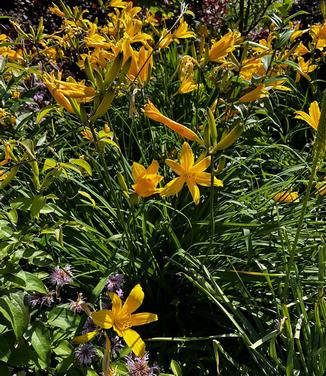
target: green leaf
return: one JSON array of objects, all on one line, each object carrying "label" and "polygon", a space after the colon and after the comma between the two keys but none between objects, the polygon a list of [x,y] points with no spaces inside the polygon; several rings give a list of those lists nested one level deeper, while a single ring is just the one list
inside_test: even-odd
[{"label": "green leaf", "polygon": [[8,217],[12,223],[17,224],[18,220],[18,214],[16,210],[14,209],[13,209],[8,212],[7,213]]},{"label": "green leaf", "polygon": [[92,303],[92,305],[95,301],[97,299],[104,288],[106,284],[107,280],[107,277],[105,277],[101,279],[92,291],[90,299],[90,303]]},{"label": "green leaf", "polygon": [[51,159],[46,159],[44,163],[44,165],[42,171],[41,171],[42,173],[50,169],[52,169],[56,167],[57,166],[57,162],[55,160]]},{"label": "green leaf", "polygon": [[88,175],[92,176],[92,171],[91,167],[88,162],[83,159],[70,159],[69,162],[73,164],[77,165],[81,167],[86,171]]},{"label": "green leaf", "polygon": [[88,199],[91,203],[93,207],[96,207],[96,205],[95,201],[91,196],[90,194],[84,191],[78,191],[79,194],[87,198],[88,198]]},{"label": "green leaf", "polygon": [[250,348],[255,349],[256,349],[260,346],[267,341],[271,340],[272,338],[276,338],[278,334],[278,329],[274,330],[258,340],[250,346]]},{"label": "green leaf", "polygon": [[54,109],[56,108],[53,106],[46,106],[48,107],[44,107],[38,114],[36,118],[36,124],[40,124],[40,123],[45,116]]},{"label": "green leaf", "polygon": [[61,167],[64,169],[70,169],[76,172],[81,175],[82,174],[79,168],[78,168],[72,164],[70,163],[65,163],[61,162],[60,164],[60,168]]},{"label": "green leaf", "polygon": [[37,292],[45,294],[48,292],[46,287],[40,279],[34,274],[28,272],[22,271],[21,271],[15,275],[20,278],[25,282],[24,286],[23,286],[25,291],[33,292]]},{"label": "green leaf", "polygon": [[16,339],[20,339],[23,335],[27,328],[30,319],[29,310],[28,306],[25,304],[24,300],[25,294],[21,291],[17,291],[6,296],[0,297],[0,311],[6,319],[10,322],[15,334]]},{"label": "green leaf", "polygon": [[50,311],[48,318],[48,325],[60,328],[64,330],[75,331],[77,328],[80,320],[80,316],[75,315],[72,311],[64,307],[56,307]]},{"label": "green leaf", "polygon": [[69,356],[72,352],[73,351],[73,347],[71,345],[67,340],[63,340],[62,342],[61,340],[57,347],[54,348],[53,351],[56,355],[60,356],[65,357]]},{"label": "green leaf", "polygon": [[170,365],[172,371],[174,376],[182,376],[182,371],[181,367],[178,362],[172,359]]},{"label": "green leaf", "polygon": [[34,321],[32,328],[31,343],[38,356],[39,364],[40,368],[45,369],[49,366],[51,357],[50,358],[51,352],[51,345],[49,337],[49,332],[48,330],[41,321]]},{"label": "green leaf", "polygon": [[41,209],[45,206],[44,205],[46,204],[46,197],[39,195],[33,199],[31,209],[31,217],[33,218],[37,218],[38,220]]}]

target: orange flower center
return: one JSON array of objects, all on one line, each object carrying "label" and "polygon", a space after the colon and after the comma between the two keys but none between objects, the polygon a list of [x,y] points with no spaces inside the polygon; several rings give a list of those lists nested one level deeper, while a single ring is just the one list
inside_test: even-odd
[{"label": "orange flower center", "polygon": [[184,176],[187,182],[194,182],[196,178],[196,174],[192,173],[186,173]]},{"label": "orange flower center", "polygon": [[126,330],[132,326],[131,314],[125,314],[121,316],[119,315],[115,318],[113,326],[119,331],[122,332]]}]

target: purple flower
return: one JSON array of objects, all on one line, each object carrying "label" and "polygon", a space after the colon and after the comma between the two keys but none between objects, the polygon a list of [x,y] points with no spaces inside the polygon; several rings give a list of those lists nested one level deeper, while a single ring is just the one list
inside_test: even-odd
[{"label": "purple flower", "polygon": [[86,344],[79,345],[75,350],[75,357],[80,364],[83,365],[87,366],[91,364],[94,357],[96,356],[97,352],[96,348],[90,343],[86,343]]},{"label": "purple flower", "polygon": [[159,374],[159,368],[155,366],[156,367],[150,367],[148,363],[149,356],[147,352],[143,357],[137,357],[132,355],[127,357],[126,358],[128,371],[128,375],[131,376],[153,376]]},{"label": "purple flower", "polygon": [[74,313],[81,313],[83,311],[83,307],[81,306],[86,302],[83,299],[82,293],[80,293],[77,295],[77,299],[76,301],[72,300],[70,300],[69,307]]},{"label": "purple flower", "polygon": [[54,269],[50,277],[52,283],[58,287],[62,287],[63,285],[71,283],[73,280],[72,267],[67,265],[68,266],[62,267],[64,268],[57,267]]},{"label": "purple flower", "polygon": [[110,337],[111,347],[112,355],[114,356],[118,355],[118,354],[123,347],[124,346],[119,336],[115,335],[114,335]]},{"label": "purple flower", "polygon": [[113,274],[109,276],[106,285],[106,287],[109,292],[114,292],[118,294],[122,299],[123,296],[123,292],[122,288],[124,284],[124,276],[121,274],[117,274],[113,275]]},{"label": "purple flower", "polygon": [[42,306],[43,305],[49,307],[53,304],[54,300],[53,296],[55,292],[51,291],[48,294],[34,293],[27,296],[27,303],[33,308],[34,308],[38,305]]}]

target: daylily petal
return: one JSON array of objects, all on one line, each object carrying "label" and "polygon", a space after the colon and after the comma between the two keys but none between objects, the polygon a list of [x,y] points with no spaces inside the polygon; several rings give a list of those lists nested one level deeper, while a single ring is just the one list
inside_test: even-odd
[{"label": "daylily petal", "polygon": [[196,205],[199,204],[200,200],[200,192],[198,187],[196,183],[191,181],[188,181],[187,184],[190,192],[192,196],[193,200]]},{"label": "daylily petal", "polygon": [[292,192],[282,191],[283,192],[279,192],[272,197],[273,200],[278,202],[285,203],[291,203],[298,200],[299,196],[299,193],[296,191]]},{"label": "daylily petal", "polygon": [[313,101],[315,102],[312,102],[309,108],[309,114],[311,117],[312,123],[313,125],[311,126],[315,129],[317,129],[319,124],[321,113],[318,102],[317,101]]},{"label": "daylily petal", "polygon": [[115,293],[109,293],[110,298],[112,302],[112,316],[115,317],[121,309],[122,307],[122,302],[120,297]]},{"label": "daylily petal", "polygon": [[91,317],[94,323],[102,328],[106,329],[110,329],[113,325],[113,314],[111,310],[101,310],[91,314]]},{"label": "daylily petal", "polygon": [[147,324],[158,320],[158,316],[156,314],[145,312],[141,313],[138,313],[131,315],[132,326],[138,326]]},{"label": "daylily petal", "polygon": [[211,157],[209,156],[207,157],[206,157],[194,165],[194,166],[189,169],[189,172],[194,173],[200,173],[207,169],[211,162]]},{"label": "daylily petal", "polygon": [[187,142],[184,142],[182,148],[180,156],[180,163],[186,172],[193,166],[194,162],[194,156],[192,150],[190,146]]},{"label": "daylily petal", "polygon": [[144,166],[136,162],[134,162],[132,166],[132,176],[135,182],[143,173],[145,173],[146,170]]},{"label": "daylily petal", "polygon": [[144,297],[144,293],[140,284],[137,284],[131,291],[124,304],[122,308],[121,314],[127,313],[130,314],[137,310],[139,308],[143,301]]},{"label": "daylily petal", "polygon": [[172,180],[167,184],[165,186],[162,190],[160,194],[163,197],[174,195],[180,192],[183,187],[185,180],[184,176],[179,176],[181,177],[175,178]]},{"label": "daylily petal", "polygon": [[153,160],[149,167],[147,169],[147,174],[155,174],[155,176],[158,172],[159,167],[159,163],[155,160]]},{"label": "daylily petal", "polygon": [[145,344],[137,332],[131,329],[127,329],[127,330],[123,332],[123,337],[128,346],[134,353],[137,357],[143,357],[145,353]]},{"label": "daylily petal", "polygon": [[83,344],[88,342],[92,339],[94,338],[97,333],[97,331],[93,331],[84,334],[80,336],[75,337],[73,340],[74,343],[79,344]]},{"label": "daylily petal", "polygon": [[312,127],[313,127],[313,124],[311,120],[312,120],[310,116],[306,113],[302,111],[296,111],[297,116],[296,114],[295,118],[303,120],[307,123]]},{"label": "daylily petal", "polygon": [[[196,183],[202,186],[207,186],[207,187],[211,186],[211,174],[206,172],[202,172],[196,176]],[[213,181],[213,185],[223,187],[223,182],[215,177],[214,177]]]},{"label": "daylily petal", "polygon": [[166,159],[165,162],[177,175],[181,175],[185,173],[184,169],[181,165],[174,161],[170,159]]}]

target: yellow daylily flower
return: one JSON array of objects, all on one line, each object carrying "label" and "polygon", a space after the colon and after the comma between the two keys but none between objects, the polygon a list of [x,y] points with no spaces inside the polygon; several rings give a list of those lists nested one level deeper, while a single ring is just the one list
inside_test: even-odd
[{"label": "yellow daylily flower", "polygon": [[173,37],[177,39],[191,38],[196,37],[196,34],[193,32],[188,30],[188,23],[182,18],[178,27],[173,34]]},{"label": "yellow daylily flower", "polygon": [[61,81],[57,79],[53,80],[58,87],[57,91],[63,94],[67,97],[75,98],[78,99],[82,99],[85,101],[90,101],[93,97],[95,95],[96,91],[91,87],[86,86],[83,81],[79,82],[76,82],[72,77],[68,77],[66,81]]},{"label": "yellow daylily flower", "polygon": [[161,32],[161,37],[159,41],[159,48],[164,49],[162,48],[167,48],[173,41],[173,35],[172,33],[167,31],[167,29],[163,29],[162,34]]},{"label": "yellow daylily flower", "polygon": [[311,63],[311,60],[305,61],[303,57],[299,57],[298,60],[298,64],[299,68],[297,70],[295,82],[299,82],[301,75],[309,81],[311,80],[310,76],[307,74],[313,72],[318,66],[314,64]]},{"label": "yellow daylily flower", "polygon": [[264,76],[266,72],[263,66],[262,59],[260,58],[250,58],[252,59],[247,59],[242,62],[242,65],[240,69],[240,76],[244,79],[248,81],[250,81],[254,75],[263,76]]},{"label": "yellow daylily flower", "polygon": [[214,43],[211,47],[209,51],[209,60],[214,62],[218,62],[222,60],[224,58],[238,46],[236,43],[240,41],[241,34],[237,31],[230,31],[219,40]]},{"label": "yellow daylily flower", "polygon": [[119,8],[124,8],[128,5],[128,1],[118,0],[111,0],[111,1],[109,5],[110,7]]},{"label": "yellow daylily flower", "polygon": [[242,96],[239,100],[240,103],[243,103],[252,102],[258,99],[260,99],[268,96],[268,91],[265,86],[264,84],[260,84],[253,90]]},{"label": "yellow daylily flower", "polygon": [[[186,183],[192,196],[193,200],[196,205],[199,204],[200,198],[200,193],[198,185],[207,186],[207,187],[211,186],[211,174],[207,172],[204,172],[209,166],[211,162],[211,157],[209,156],[202,159],[196,162],[194,160],[194,155],[190,146],[187,142],[184,142],[179,159],[180,163],[174,161],[169,159],[166,160],[166,164],[179,176],[168,183],[162,190],[160,194],[164,197],[175,195],[181,191],[185,183]],[[215,177],[214,176],[213,181],[214,186],[223,186],[223,182]]]},{"label": "yellow daylily flower", "polygon": [[324,177],[324,181],[320,182],[317,182],[315,186],[316,190],[316,195],[323,196],[326,194],[326,182]]},{"label": "yellow daylily flower", "polygon": [[82,137],[86,139],[91,142],[93,142],[93,136],[91,130],[88,128],[84,129],[86,130],[81,131],[81,133]]},{"label": "yellow daylily flower", "polygon": [[84,82],[82,81],[78,83],[72,77],[68,77],[67,81],[61,81],[62,72],[58,72],[58,78],[55,77],[54,73],[45,73],[43,76],[43,80],[47,87],[50,92],[57,102],[62,106],[69,112],[74,112],[73,108],[68,98],[75,98],[79,102],[87,102],[92,100],[96,92],[93,88],[85,86]]},{"label": "yellow daylily flower", "polygon": [[98,48],[109,49],[113,47],[115,45],[111,42],[108,42],[105,37],[104,37],[97,33],[93,33],[84,38],[85,44],[88,47]]},{"label": "yellow daylily flower", "polygon": [[157,186],[163,178],[162,176],[158,175],[159,163],[154,159],[151,164],[147,169],[142,165],[136,162],[133,163],[132,170],[132,176],[135,183],[132,187],[138,196],[143,197],[148,197],[156,193],[159,193],[160,189]]},{"label": "yellow daylily flower", "polygon": [[193,141],[196,141],[200,143],[202,142],[195,132],[183,125],[174,121],[171,119],[163,115],[154,105],[149,99],[148,102],[144,107],[143,111],[145,116],[155,121],[162,123],[183,137]]},{"label": "yellow daylily flower", "polygon": [[20,63],[23,63],[25,60],[22,54],[22,50],[19,49],[15,50],[7,46],[3,46],[1,47],[0,48],[0,55],[1,55],[8,58],[10,60],[16,61]]},{"label": "yellow daylily flower", "polygon": [[296,47],[294,52],[294,56],[302,56],[308,53],[309,53],[309,49],[304,45],[302,41],[301,41],[297,47]]},{"label": "yellow daylily flower", "polygon": [[147,324],[158,320],[158,316],[156,314],[144,312],[145,313],[133,313],[139,308],[143,301],[144,297],[144,293],[140,285],[138,283],[131,291],[123,305],[119,296],[115,293],[110,293],[110,297],[112,301],[112,310],[102,310],[92,313],[91,317],[94,323],[98,326],[105,329],[113,328],[119,336],[123,338],[127,344],[137,357],[142,357],[145,353],[145,344],[137,332],[130,327]]},{"label": "yellow daylily flower", "polygon": [[198,84],[193,81],[193,77],[192,76],[188,76],[182,80],[180,86],[178,90],[178,93],[183,94],[191,92],[197,89],[198,88]]},{"label": "yellow daylily flower", "polygon": [[283,192],[279,192],[272,197],[274,201],[280,202],[283,203],[290,203],[298,200],[299,196],[299,192],[295,191],[291,192],[285,191],[281,191]]},{"label": "yellow daylily flower", "polygon": [[8,164],[11,160],[11,155],[10,153],[11,149],[11,145],[8,143],[7,143],[3,146],[5,146],[5,156],[4,160],[0,161],[0,166],[4,166]]},{"label": "yellow daylily flower", "polygon": [[193,74],[194,68],[194,66],[199,65],[196,59],[188,55],[184,55],[180,60],[179,68],[180,78],[181,81],[185,78]]},{"label": "yellow daylily flower", "polygon": [[323,50],[326,46],[326,22],[323,22],[325,23],[321,25],[315,24],[317,25],[312,25],[310,29],[310,33],[315,43],[315,48],[318,49]]},{"label": "yellow daylily flower", "polygon": [[[10,150],[11,152],[11,145],[8,143],[7,143],[3,146],[5,146],[5,153],[4,160],[0,161],[0,166],[5,166],[10,162],[12,158],[11,157]],[[4,169],[0,169],[0,181],[5,180],[9,173],[8,171],[6,174]]]},{"label": "yellow daylily flower", "polygon": [[309,114],[303,111],[295,111],[296,115],[295,118],[303,120],[316,130],[317,130],[320,119],[321,112],[317,101],[313,101],[315,102],[312,102],[309,108]]},{"label": "yellow daylily flower", "polygon": [[148,81],[150,77],[153,64],[153,53],[152,55],[153,50],[152,48],[146,49],[143,45],[138,52],[131,49],[131,53],[132,61],[128,73],[128,77],[133,81],[137,76],[137,80],[142,84],[147,81]]},{"label": "yellow daylily flower", "polygon": [[261,54],[265,54],[270,53],[270,52],[273,48],[273,41],[275,38],[275,34],[274,36],[273,32],[270,32],[267,38],[268,39],[260,39],[258,45],[259,43],[258,47],[256,44],[253,48],[254,51]]}]

